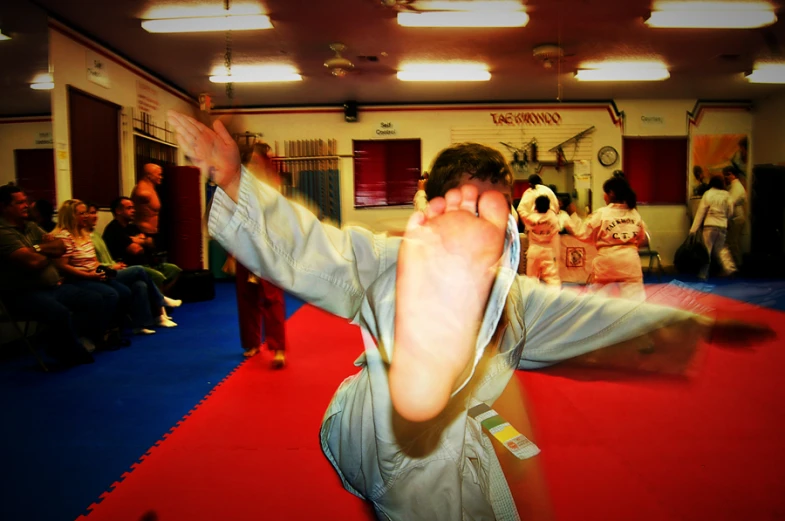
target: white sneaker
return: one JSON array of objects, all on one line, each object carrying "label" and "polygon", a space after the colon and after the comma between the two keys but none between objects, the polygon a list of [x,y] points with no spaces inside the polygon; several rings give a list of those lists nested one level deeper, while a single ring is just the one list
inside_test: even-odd
[{"label": "white sneaker", "polygon": [[174,308],[180,307],[182,304],[182,300],[178,299],[172,299],[168,297],[164,297],[164,302],[165,306],[169,307]]},{"label": "white sneaker", "polygon": [[177,324],[168,318],[163,315],[161,315],[158,320],[157,322],[157,326],[160,327],[168,328],[172,328],[177,326]]},{"label": "white sneaker", "polygon": [[136,335],[150,335],[155,334],[155,330],[153,330],[145,328],[135,328],[132,332]]}]

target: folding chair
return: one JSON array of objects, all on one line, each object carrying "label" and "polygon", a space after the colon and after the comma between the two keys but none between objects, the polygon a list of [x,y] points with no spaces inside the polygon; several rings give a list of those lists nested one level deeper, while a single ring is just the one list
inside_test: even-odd
[{"label": "folding chair", "polygon": [[657,250],[652,249],[651,238],[648,230],[646,233],[647,244],[645,247],[639,248],[639,255],[642,259],[647,258],[649,259],[648,268],[648,273],[651,274],[653,267],[654,260],[656,259],[658,271],[657,272],[658,281],[660,280],[663,272],[662,268],[661,257]]},{"label": "folding chair", "polygon": [[[28,334],[30,325],[34,320],[27,317],[19,317],[11,315],[11,314],[0,298],[0,323],[10,323],[29,350],[33,354],[44,371],[48,373],[48,368],[30,342]],[[19,326],[19,322],[24,322],[24,327],[23,329]]]}]

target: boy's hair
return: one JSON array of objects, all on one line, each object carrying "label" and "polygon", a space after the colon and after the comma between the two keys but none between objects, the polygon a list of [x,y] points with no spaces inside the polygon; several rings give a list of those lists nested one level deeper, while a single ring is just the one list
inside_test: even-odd
[{"label": "boy's hair", "polygon": [[625,178],[618,176],[614,173],[612,177],[605,181],[603,185],[603,191],[607,194],[613,192],[614,198],[614,202],[625,202],[630,210],[636,208],[637,203],[637,199],[636,195]]},{"label": "boy's hair", "polygon": [[708,183],[709,188],[722,189],[724,190],[726,188],[724,176],[720,175],[713,175],[710,179]]},{"label": "boy's hair", "polygon": [[535,208],[538,213],[544,214],[549,210],[550,206],[550,200],[548,196],[542,195],[535,199]]},{"label": "boy's hair", "polygon": [[124,196],[120,196],[112,201],[110,205],[110,211],[111,211],[113,218],[116,214],[116,210],[120,207],[123,200],[127,200],[132,201],[130,197]]},{"label": "boy's hair", "polygon": [[0,204],[5,206],[10,205],[13,199],[13,193],[19,193],[23,191],[20,187],[11,184],[7,184],[0,187]]},{"label": "boy's hair", "polygon": [[528,177],[528,182],[531,188],[533,188],[537,186],[538,185],[542,184],[542,179],[540,175],[536,174],[533,174]]},{"label": "boy's hair", "polygon": [[425,191],[428,200],[445,195],[448,190],[459,187],[463,174],[468,174],[471,178],[496,183],[503,183],[511,190],[513,177],[511,169],[501,153],[487,146],[475,143],[464,143],[451,146],[441,151],[434,161],[430,169]]}]

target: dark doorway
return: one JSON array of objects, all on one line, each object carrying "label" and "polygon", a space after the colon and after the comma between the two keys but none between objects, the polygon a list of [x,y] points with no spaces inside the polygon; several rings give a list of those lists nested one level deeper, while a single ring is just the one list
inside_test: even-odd
[{"label": "dark doorway", "polygon": [[42,148],[40,149],[20,149],[14,150],[16,184],[23,189],[30,202],[42,199],[49,201],[57,209],[55,182],[55,174],[54,151],[50,148]]}]

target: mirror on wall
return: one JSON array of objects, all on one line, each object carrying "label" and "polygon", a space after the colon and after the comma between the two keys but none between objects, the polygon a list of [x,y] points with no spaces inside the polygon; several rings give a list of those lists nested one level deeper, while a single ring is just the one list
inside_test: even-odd
[{"label": "mirror on wall", "polygon": [[24,188],[30,200],[46,199],[55,205],[55,161],[52,134],[51,97],[52,80],[49,68],[48,22],[46,12],[27,0],[14,0],[0,3],[0,61],[3,65],[3,73],[0,77],[0,184],[15,183]]}]

